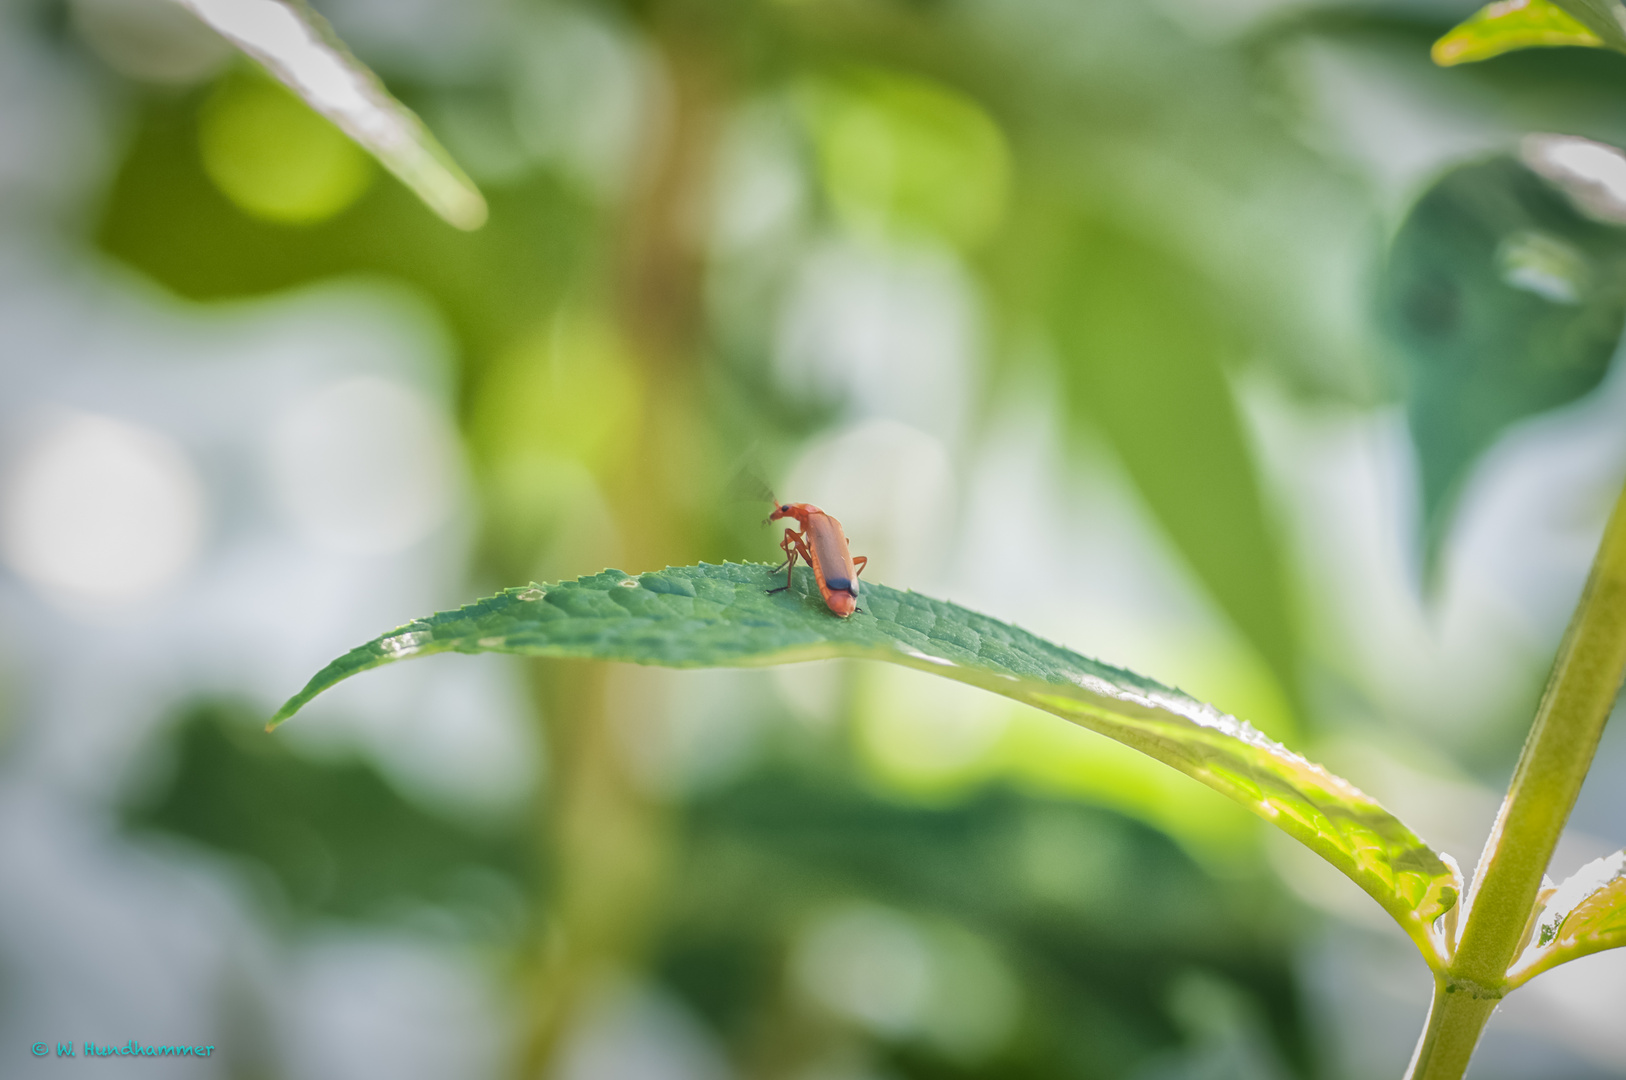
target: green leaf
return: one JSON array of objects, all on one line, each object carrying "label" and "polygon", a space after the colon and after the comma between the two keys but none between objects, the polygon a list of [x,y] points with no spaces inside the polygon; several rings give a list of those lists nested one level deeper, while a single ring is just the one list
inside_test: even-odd
[{"label": "green leaf", "polygon": [[1555,966],[1599,951],[1626,946],[1626,849],[1590,862],[1556,888],[1537,914],[1531,944],[1509,973],[1509,986],[1514,987]]},{"label": "green leaf", "polygon": [[424,904],[455,914],[468,929],[517,937],[524,931],[513,916],[540,873],[523,815],[469,822],[422,806],[400,795],[376,769],[359,760],[313,760],[296,754],[285,741],[264,739],[247,708],[234,702],[208,701],[188,707],[178,720],[172,744],[173,770],[161,786],[133,797],[121,810],[126,825],[181,837],[261,867],[280,885],[280,906],[289,914],[302,917],[381,918]]},{"label": "green leaf", "polygon": [[298,0],[178,0],[200,19],[256,61],[364,148],[446,221],[460,229],[476,229],[486,221],[487,207],[480,192],[414,114],[388,93],[379,79],[347,50],[321,17]]},{"label": "green leaf", "polygon": [[1402,370],[1409,422],[1421,470],[1427,561],[1431,569],[1459,493],[1478,456],[1512,425],[1539,412],[1571,403],[1597,387],[1607,372],[1626,320],[1626,230],[1594,220],[1580,212],[1570,196],[1510,156],[1500,156],[1454,168],[1422,195],[1399,228],[1379,283],[1380,317]]},{"label": "green leaf", "polygon": [[1266,508],[1248,441],[1225,368],[1250,353],[1250,330],[1218,300],[1215,286],[1191,265],[1142,237],[1112,226],[1090,224],[1076,230],[1056,287],[1049,318],[1061,359],[1060,371],[1070,416],[1106,437],[1149,508],[1215,600],[1262,657],[1290,696],[1296,689],[1297,642],[1283,561]]},{"label": "green leaf", "polygon": [[1616,50],[1626,52],[1626,14],[1626,7],[1616,0],[1554,0],[1554,2],[1601,39],[1606,46]]},{"label": "green leaf", "polygon": [[[1009,151],[998,126],[976,101],[933,81],[881,69],[858,69],[810,86],[806,95],[822,176],[835,210],[855,229],[900,233],[922,232],[973,247],[987,240],[1000,224],[1008,195]],[[954,184],[943,184],[943,176],[955,176]]]},{"label": "green leaf", "polygon": [[403,626],[336,659],[278,711],[268,727],[281,723],[323,690],[350,676],[398,660],[450,651],[614,660],[674,667],[758,666],[834,657],[884,660],[956,679],[1040,708],[1139,750],[1224,793],[1310,847],[1367,891],[1398,921],[1432,965],[1444,963],[1444,945],[1430,927],[1456,904],[1462,884],[1455,868],[1367,795],[1234,718],[1141,676],[1092,661],[1006,624],[942,601],[866,582],[859,613],[843,621],[827,611],[805,567],[787,593],[767,593],[783,579],[764,565],[702,564],[633,577],[615,569],[555,585],[529,585]]},{"label": "green leaf", "polygon": [[1443,66],[1480,61],[1511,51],[1534,47],[1568,46],[1607,47],[1607,42],[1552,0],[1500,0],[1485,7],[1441,37],[1432,48],[1432,60]]},{"label": "green leaf", "polygon": [[[661,977],[722,1031],[754,1031],[775,999],[782,965],[772,961],[833,913],[882,910],[927,936],[946,924],[970,930],[990,947],[1025,1001],[1008,1043],[986,1060],[951,1052],[952,1069],[921,1070],[926,1076],[1035,1077],[1032,1048],[1049,1042],[1091,1068],[1056,1070],[1065,1076],[1144,1076],[1182,1042],[1166,1011],[1171,988],[1194,968],[1233,986],[1269,1028],[1258,1032],[1260,1048],[1294,1061],[1294,928],[1275,903],[1261,903],[1261,881],[1251,875],[1209,874],[1164,833],[1105,810],[1004,785],[987,787],[949,805],[924,806],[889,796],[846,769],[810,768],[806,761],[759,770],[724,788],[695,794],[683,807],[684,837],[664,905]],[[942,954],[919,1048],[930,1054],[941,1022],[953,1014],[986,1032],[976,1012],[944,1009],[958,997],[970,1011],[1001,1004],[987,968],[961,967],[951,950]],[[1253,1075],[1276,1077],[1303,1073],[1260,1067]],[[953,938],[927,937],[952,949]]]}]

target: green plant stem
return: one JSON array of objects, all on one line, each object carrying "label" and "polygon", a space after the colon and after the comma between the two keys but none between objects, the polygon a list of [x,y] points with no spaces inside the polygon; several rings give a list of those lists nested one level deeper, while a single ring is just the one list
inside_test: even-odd
[{"label": "green plant stem", "polygon": [[1615,506],[1581,598],[1564,639],[1512,781],[1475,873],[1460,943],[1439,981],[1435,1001],[1408,1075],[1411,1080],[1454,1080],[1461,1076],[1485,1022],[1508,989],[1506,974],[1514,959],[1551,857],[1578,795],[1626,672],[1626,494],[1624,490]]},{"label": "green plant stem", "polygon": [[1436,977],[1434,996],[1423,1035],[1416,1049],[1407,1075],[1408,1079],[1462,1077],[1485,1024],[1499,1002],[1499,997],[1482,997],[1455,985],[1443,974]]}]

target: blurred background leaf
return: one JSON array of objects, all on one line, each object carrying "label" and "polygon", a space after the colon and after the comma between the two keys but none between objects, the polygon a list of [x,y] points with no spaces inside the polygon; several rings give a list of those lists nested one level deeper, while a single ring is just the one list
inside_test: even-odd
[{"label": "blurred background leaf", "polygon": [[[442,218],[460,229],[476,229],[486,221],[487,208],[478,190],[418,119],[385,90],[381,82],[334,37],[323,19],[301,0],[176,0],[272,73],[305,102],[369,152]],[[306,218],[342,204],[344,194],[360,185],[361,165],[347,160],[320,128],[272,95],[239,89],[214,105],[204,145],[213,174],[229,178],[222,187],[250,211],[281,218]],[[287,157],[278,162],[264,147],[279,146]],[[288,159],[299,164],[289,171]]]},{"label": "blurred background leaf", "polygon": [[[1438,552],[1460,489],[1479,456],[1513,424],[1536,413],[1570,403],[1599,386],[1609,368],[1626,316],[1626,230],[1585,215],[1565,192],[1510,155],[1454,168],[1416,202],[1394,239],[1380,288],[1383,317],[1402,364],[1409,423],[1421,466],[1424,529],[1430,564]],[[1578,141],[1561,144],[1530,143],[1530,154],[1552,153],[1543,146],[1581,146]]]},{"label": "blurred background leaf", "polygon": [[410,920],[427,912],[449,913],[461,935],[490,944],[514,946],[529,932],[527,898],[535,889],[537,851],[519,820],[480,823],[429,810],[401,796],[378,770],[361,761],[319,761],[291,752],[284,742],[260,738],[261,726],[239,703],[200,704],[177,717],[171,774],[129,801],[123,813],[130,827],[176,835],[269,872],[281,892],[268,898],[273,912],[303,920],[332,915],[351,919]]},{"label": "blurred background leaf", "polygon": [[1075,229],[1054,300],[1053,316],[1069,413],[1105,434],[1155,516],[1229,617],[1235,621],[1289,693],[1297,690],[1298,662],[1294,622],[1286,576],[1240,416],[1231,398],[1226,373],[1250,352],[1250,330],[1229,317],[1215,301],[1211,284],[1194,268],[1160,250],[1157,243],[1110,226],[1085,224]]},{"label": "blurred background leaf", "polygon": [[[692,801],[671,892],[659,917],[650,964],[661,982],[738,1046],[754,1068],[775,1071],[813,1064],[853,1034],[879,1040],[883,1063],[926,1076],[1117,1076],[1159,1063],[1283,1076],[1304,1067],[1306,1049],[1286,951],[1291,911],[1258,880],[1214,878],[1157,832],[1117,814],[997,787],[947,809],[911,806],[864,789],[838,760],[808,761],[793,754]],[[247,882],[275,882],[262,898],[287,933],[331,917],[409,928],[438,938],[509,949],[546,931],[530,924],[525,897],[537,868],[521,815],[477,824],[405,800],[371,767],[292,752],[235,704],[202,704],[177,717],[176,759],[168,775],[124,806],[125,822],[144,836],[169,835],[223,856]],[[1217,1019],[1210,1001],[1184,1002],[1193,993],[1218,997],[1235,1016],[1205,1038],[1201,1029]]]},{"label": "blurred background leaf", "polygon": [[1556,3],[1610,46],[1618,50],[1626,50],[1626,31],[1619,15],[1626,10],[1617,0],[1555,0]]},{"label": "blurred background leaf", "polygon": [[1474,62],[1523,48],[1562,46],[1603,47],[1606,41],[1552,0],[1516,0],[1488,5],[1435,43],[1432,54],[1436,62],[1445,65]]}]

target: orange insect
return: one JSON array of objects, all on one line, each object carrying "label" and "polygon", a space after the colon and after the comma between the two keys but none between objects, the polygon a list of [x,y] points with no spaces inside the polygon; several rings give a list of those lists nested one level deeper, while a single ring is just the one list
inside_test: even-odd
[{"label": "orange insect", "polygon": [[792,573],[798,557],[811,566],[823,598],[831,611],[844,619],[857,610],[859,587],[858,576],[867,564],[867,557],[851,555],[848,543],[839,521],[815,506],[804,503],[776,504],[768,519],[772,521],[790,517],[800,524],[801,532],[787,527],[780,545],[786,556],[787,585],[769,592],[779,592],[789,588]]}]

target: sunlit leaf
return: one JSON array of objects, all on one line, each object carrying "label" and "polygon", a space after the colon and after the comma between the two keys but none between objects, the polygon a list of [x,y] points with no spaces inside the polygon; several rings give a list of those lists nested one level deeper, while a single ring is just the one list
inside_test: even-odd
[{"label": "sunlit leaf", "polygon": [[1485,7],[1442,37],[1433,45],[1432,54],[1435,63],[1446,66],[1483,60],[1511,51],[1533,47],[1568,46],[1606,47],[1605,41],[1557,4],[1547,0],[1500,0]]},{"label": "sunlit leaf", "polygon": [[1626,51],[1626,16],[1626,7],[1617,0],[1555,0],[1553,1],[1600,38],[1608,47],[1621,51]]},{"label": "sunlit leaf", "polygon": [[681,668],[766,665],[835,657],[883,660],[943,675],[1036,706],[1144,752],[1227,795],[1310,847],[1367,891],[1401,924],[1432,964],[1441,963],[1443,949],[1430,926],[1456,904],[1462,886],[1456,869],[1366,794],[1232,717],[1141,676],[1092,661],[1006,624],[942,601],[865,583],[859,613],[843,621],[826,610],[805,567],[791,591],[770,595],[767,590],[784,580],[763,565],[701,564],[633,577],[616,570],[548,586],[533,584],[401,627],[333,661],[275,715],[271,727],[290,717],[317,694],[351,675],[397,660],[450,651],[614,660]]},{"label": "sunlit leaf", "polygon": [[372,154],[446,221],[461,229],[476,229],[486,221],[487,205],[477,189],[415,115],[387,92],[375,75],[347,51],[325,22],[305,4],[280,0],[176,0],[260,64]]},{"label": "sunlit leaf", "polygon": [[1626,849],[1591,862],[1558,886],[1537,917],[1531,943],[1509,974],[1509,986],[1516,986],[1557,965],[1603,950],[1626,946]]}]

